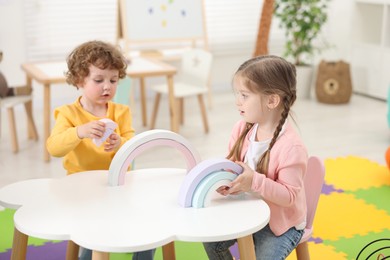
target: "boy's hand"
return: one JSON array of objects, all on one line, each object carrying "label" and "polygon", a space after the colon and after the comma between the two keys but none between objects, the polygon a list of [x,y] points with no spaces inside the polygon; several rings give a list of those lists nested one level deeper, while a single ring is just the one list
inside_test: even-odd
[{"label": "boy's hand", "polygon": [[114,132],[109,136],[104,145],[104,149],[106,152],[110,152],[115,150],[119,147],[121,143],[121,139],[120,139],[119,135]]},{"label": "boy's hand", "polygon": [[89,138],[94,139],[94,138],[98,139],[102,137],[104,133],[105,129],[105,123],[100,121],[93,121],[82,125],[81,125],[76,128],[77,134],[80,139],[87,138]]}]

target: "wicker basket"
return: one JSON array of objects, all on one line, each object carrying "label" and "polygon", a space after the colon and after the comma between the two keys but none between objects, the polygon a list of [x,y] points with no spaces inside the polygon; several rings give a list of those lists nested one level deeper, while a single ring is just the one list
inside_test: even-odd
[{"label": "wicker basket", "polygon": [[349,64],[341,60],[337,62],[331,62],[321,61],[319,65],[318,70],[316,82],[316,96],[318,101],[324,103],[333,104],[337,104],[348,103],[352,94],[352,85],[351,81],[350,68]]}]

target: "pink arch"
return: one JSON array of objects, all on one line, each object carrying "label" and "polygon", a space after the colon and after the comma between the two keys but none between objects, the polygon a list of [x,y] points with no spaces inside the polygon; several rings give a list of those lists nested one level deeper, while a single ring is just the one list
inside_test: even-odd
[{"label": "pink arch", "polygon": [[125,180],[125,175],[132,161],[139,155],[151,148],[158,146],[166,146],[175,148],[183,154],[185,158],[187,166],[187,170],[190,171],[200,160],[199,156],[195,150],[184,138],[177,134],[166,130],[149,130],[129,140],[117,153],[112,161],[109,171],[109,185],[114,186],[123,185]]}]

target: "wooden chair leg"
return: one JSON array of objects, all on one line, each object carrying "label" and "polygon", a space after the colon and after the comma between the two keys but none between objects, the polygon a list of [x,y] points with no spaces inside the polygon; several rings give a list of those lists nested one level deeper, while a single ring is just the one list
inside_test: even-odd
[{"label": "wooden chair leg", "polygon": [[180,121],[180,124],[183,125],[184,123],[184,98],[180,98],[179,101],[178,106],[179,104],[178,115]]},{"label": "wooden chair leg", "polygon": [[26,258],[27,248],[28,236],[15,228],[14,229],[13,243],[12,247],[11,260],[25,260]]},{"label": "wooden chair leg", "polygon": [[170,242],[172,243],[167,244],[162,247],[163,255],[163,259],[166,260],[175,260],[175,253],[174,242]]},{"label": "wooden chair leg", "polygon": [[105,252],[93,251],[92,254],[92,260],[109,260],[109,253]]},{"label": "wooden chair leg", "polygon": [[310,260],[310,256],[308,248],[308,244],[307,242],[303,242],[299,244],[298,245],[295,250],[296,252],[297,260]]},{"label": "wooden chair leg", "polygon": [[12,149],[14,153],[18,153],[19,149],[17,135],[15,120],[14,111],[13,107],[8,107],[10,108],[7,108],[9,120],[10,130],[11,139],[12,145]]},{"label": "wooden chair leg", "polygon": [[159,103],[160,103],[161,95],[160,93],[156,93],[155,98],[154,106],[151,119],[150,128],[150,129],[154,129],[155,127],[156,118],[158,113]]},{"label": "wooden chair leg", "polygon": [[203,121],[205,132],[206,133],[210,132],[209,131],[209,128],[207,116],[207,113],[205,105],[203,98],[203,96],[202,95],[198,95],[198,99],[201,111],[201,113]]},{"label": "wooden chair leg", "polygon": [[36,126],[33,118],[32,107],[32,102],[30,101],[24,104],[27,117],[28,123],[28,128],[29,130],[28,135],[29,139],[32,139],[36,141],[38,140],[38,134]]},{"label": "wooden chair leg", "polygon": [[78,259],[79,249],[79,245],[78,245],[72,241],[69,240],[67,246],[66,256],[66,260],[76,260]]}]

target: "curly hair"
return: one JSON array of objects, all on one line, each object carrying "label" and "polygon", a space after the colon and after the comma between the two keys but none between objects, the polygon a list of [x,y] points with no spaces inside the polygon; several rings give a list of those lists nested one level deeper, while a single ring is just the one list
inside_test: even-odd
[{"label": "curly hair", "polygon": [[91,64],[101,69],[105,69],[118,70],[120,80],[126,76],[127,62],[121,51],[113,45],[111,44],[100,41],[90,41],[82,44],[76,47],[68,56],[66,60],[67,62],[68,70],[65,74],[67,83],[77,87],[77,85],[82,83],[85,77],[89,76],[89,68]]}]

